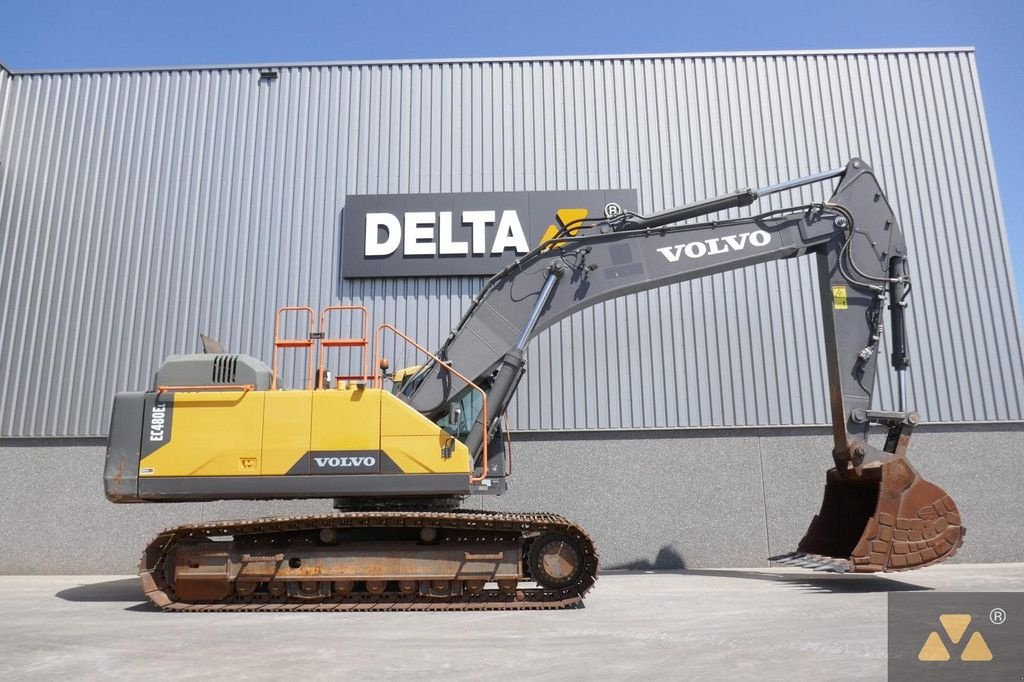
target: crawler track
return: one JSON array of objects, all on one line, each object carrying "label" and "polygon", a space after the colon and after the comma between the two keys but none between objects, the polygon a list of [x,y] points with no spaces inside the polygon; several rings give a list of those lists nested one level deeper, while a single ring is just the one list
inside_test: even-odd
[{"label": "crawler track", "polygon": [[[559,609],[581,606],[584,596],[596,580],[598,556],[591,539],[581,527],[559,516],[541,513],[507,513],[474,511],[420,512],[345,512],[315,516],[283,517],[186,525],[166,529],[151,541],[143,554],[140,570],[141,586],[150,602],[166,611],[189,612],[341,611],[410,611]],[[530,543],[545,534],[556,533],[572,539],[579,551],[579,569],[570,583],[556,589],[546,588],[533,582],[502,588],[489,583],[475,594],[466,592],[444,596],[400,593],[390,581],[388,590],[372,595],[363,582],[349,593],[341,595],[328,591],[327,596],[301,597],[286,594],[274,596],[267,588],[244,595],[233,589],[230,595],[222,599],[186,601],[178,598],[174,590],[169,557],[182,541],[203,541],[229,536],[235,539],[257,536],[264,538],[331,529],[335,532],[416,529],[428,526],[442,531],[481,536],[491,533],[516,534],[522,557],[528,556]],[[529,570],[524,559],[522,581],[530,581]]]}]

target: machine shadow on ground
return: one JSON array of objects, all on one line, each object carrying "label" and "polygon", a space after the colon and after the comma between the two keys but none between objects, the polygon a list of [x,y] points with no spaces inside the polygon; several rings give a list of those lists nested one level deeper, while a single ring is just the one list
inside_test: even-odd
[{"label": "machine shadow on ground", "polygon": [[809,570],[795,573],[768,573],[755,570],[721,569],[688,569],[684,557],[672,546],[663,546],[658,552],[653,562],[645,559],[613,565],[600,571],[604,575],[626,575],[638,573],[658,573],[713,577],[735,578],[773,582],[789,585],[810,591],[837,593],[865,593],[915,591],[927,591],[933,589],[876,575],[858,574],[841,575],[832,573],[816,573]]},{"label": "machine shadow on ground", "polygon": [[874,575],[856,574],[832,574],[828,575],[816,574],[808,570],[806,575],[791,573],[769,573],[752,570],[718,569],[688,569],[675,571],[654,571],[658,573],[676,574],[686,576],[696,576],[733,578],[773,582],[798,588],[806,591],[842,594],[853,593],[869,593],[915,591],[930,591],[934,588],[904,582]]},{"label": "machine shadow on ground", "polygon": [[84,584],[62,590],[56,593],[56,597],[69,602],[106,602],[111,603],[122,602],[132,604],[125,610],[151,612],[157,612],[161,610],[147,602],[137,578],[126,578],[94,583]]}]

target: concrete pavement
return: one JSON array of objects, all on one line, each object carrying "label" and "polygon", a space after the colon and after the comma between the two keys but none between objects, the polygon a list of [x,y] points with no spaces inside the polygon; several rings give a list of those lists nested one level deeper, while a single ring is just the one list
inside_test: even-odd
[{"label": "concrete pavement", "polygon": [[888,592],[907,590],[980,591],[1024,591],[1024,564],[958,564],[881,577],[826,575],[792,569],[697,570],[672,572],[603,574],[581,610],[554,612],[283,614],[164,614],[143,603],[134,577],[0,576],[0,677],[19,679],[101,679],[145,676],[150,678],[323,679],[474,679],[511,677],[548,680],[583,679],[793,679],[884,678],[886,669],[886,609]]}]

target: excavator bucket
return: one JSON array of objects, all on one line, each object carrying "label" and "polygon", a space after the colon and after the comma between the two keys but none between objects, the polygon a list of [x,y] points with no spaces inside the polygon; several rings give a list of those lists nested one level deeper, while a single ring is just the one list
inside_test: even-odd
[{"label": "excavator bucket", "polygon": [[796,552],[770,558],[780,563],[823,571],[866,573],[914,569],[944,560],[957,552],[966,534],[957,506],[943,489],[921,477],[904,456],[899,455],[879,466],[865,467],[861,471],[832,469],[827,472],[825,494],[819,513],[814,517]]}]

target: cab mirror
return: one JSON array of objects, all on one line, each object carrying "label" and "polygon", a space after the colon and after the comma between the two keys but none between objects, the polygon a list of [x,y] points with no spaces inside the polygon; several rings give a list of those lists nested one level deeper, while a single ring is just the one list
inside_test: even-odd
[{"label": "cab mirror", "polygon": [[457,403],[452,403],[449,408],[448,423],[448,432],[455,436],[460,433],[462,428],[463,412],[461,405]]}]

